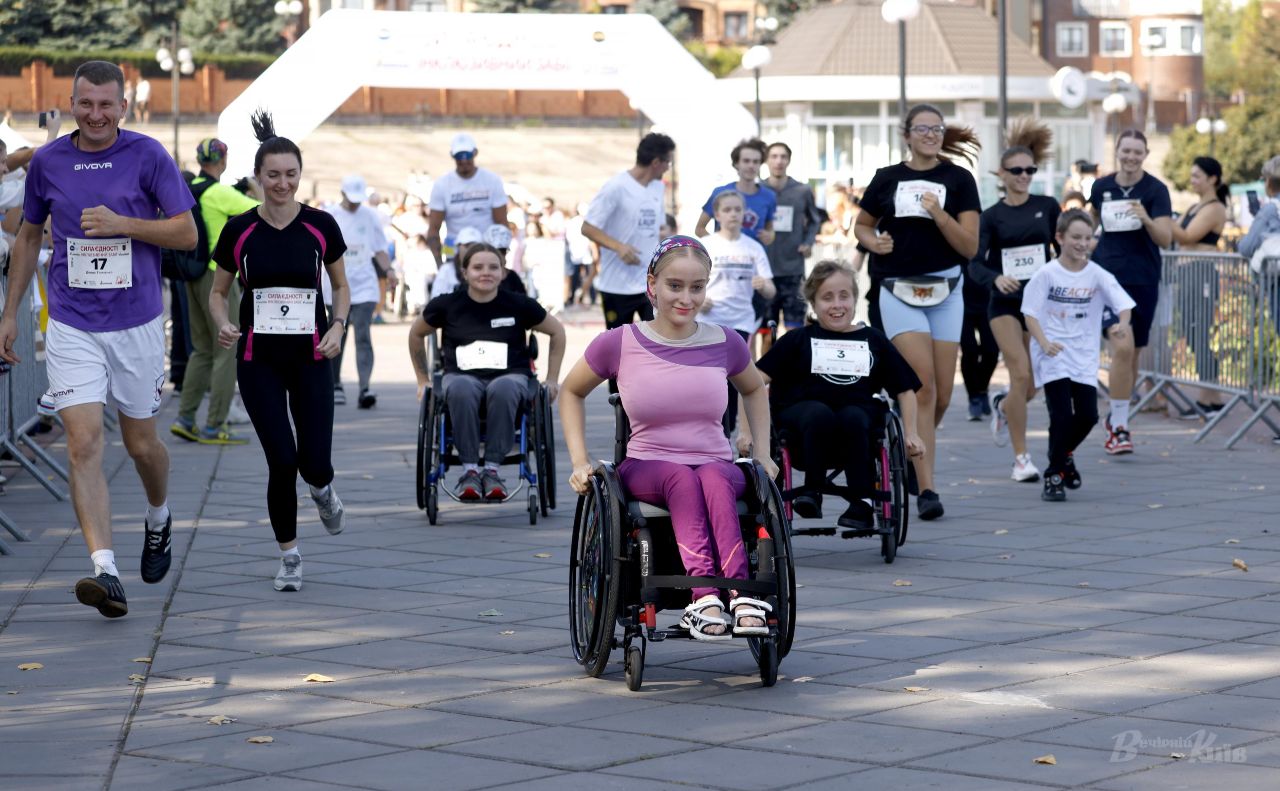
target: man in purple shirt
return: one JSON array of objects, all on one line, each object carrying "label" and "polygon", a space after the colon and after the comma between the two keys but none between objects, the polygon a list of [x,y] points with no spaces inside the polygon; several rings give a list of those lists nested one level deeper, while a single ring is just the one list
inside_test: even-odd
[{"label": "man in purple shirt", "polygon": [[167,502],[169,456],[156,434],[155,421],[164,380],[164,341],[159,247],[190,251],[199,238],[191,212],[194,200],[177,167],[155,139],[118,128],[127,111],[122,70],[108,62],[90,61],[76,69],[71,100],[77,131],[39,149],[29,166],[21,227],[11,253],[9,287],[0,324],[0,357],[13,364],[21,362],[14,353],[19,304],[33,277],[45,222],[52,218],[53,257],[48,272],[49,323],[45,342],[50,398],[65,426],[71,472],[71,499],[94,565],[94,576],[79,580],[75,589],[78,600],[110,618],[126,615],[127,605],[112,550],[109,493],[103,470],[103,412],[109,397],[116,402],[124,443],[141,479],[148,501],[140,577],[149,584],[161,581],[169,569],[171,517]]}]

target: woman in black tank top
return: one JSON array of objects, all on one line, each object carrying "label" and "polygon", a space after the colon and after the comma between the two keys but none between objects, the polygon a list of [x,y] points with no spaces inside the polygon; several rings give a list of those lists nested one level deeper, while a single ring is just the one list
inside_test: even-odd
[{"label": "woman in black tank top", "polygon": [[[1211,382],[1216,380],[1218,373],[1217,359],[1212,342],[1219,283],[1215,259],[1192,256],[1179,260],[1179,295],[1178,302],[1181,330],[1194,357],[1196,376],[1202,381]],[[1198,157],[1192,162],[1190,186],[1200,199],[1173,228],[1173,237],[1179,251],[1215,253],[1227,218],[1228,187],[1223,183],[1221,163],[1210,157]],[[1223,408],[1221,393],[1201,388],[1196,396],[1199,409],[1187,409],[1180,414],[1183,419],[1194,420],[1204,415],[1210,417]]]},{"label": "woman in black tank top", "polygon": [[1211,157],[1197,157],[1191,166],[1190,186],[1199,199],[1195,206],[1188,210],[1173,230],[1173,238],[1179,250],[1215,252],[1227,218],[1228,187],[1223,183],[1223,172],[1221,164]]}]

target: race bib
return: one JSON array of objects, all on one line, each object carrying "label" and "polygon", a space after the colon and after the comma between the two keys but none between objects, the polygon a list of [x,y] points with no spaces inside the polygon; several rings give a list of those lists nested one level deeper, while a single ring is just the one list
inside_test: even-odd
[{"label": "race bib", "polygon": [[484,341],[476,341],[464,346],[457,347],[455,351],[455,357],[458,368],[464,371],[480,369],[506,369],[508,360],[507,344],[502,342]]},{"label": "race bib", "polygon": [[128,288],[132,286],[132,240],[128,238],[114,239],[85,239],[67,238],[68,285],[73,288],[98,289],[113,289]]},{"label": "race bib", "polygon": [[1100,212],[1103,227],[1106,232],[1122,232],[1135,231],[1142,228],[1142,223],[1134,211],[1137,200],[1108,200],[1102,203]]},{"label": "race bib", "polygon": [[946,195],[946,187],[940,183],[924,180],[912,180],[898,183],[895,195],[895,216],[901,218],[906,217],[931,218],[922,203],[923,196],[928,193],[932,193],[937,196],[939,205],[945,205]]},{"label": "race bib", "polygon": [[1046,262],[1045,248],[1043,244],[1034,244],[1002,249],[1002,269],[1005,276],[1022,281],[1029,280]]},{"label": "race bib", "polygon": [[794,206],[776,206],[773,222],[773,230],[777,233],[790,233],[793,229]]},{"label": "race bib", "polygon": [[315,311],[316,289],[278,287],[254,290],[253,332],[264,334],[311,335],[316,332]]},{"label": "race bib", "polygon": [[871,355],[868,344],[864,341],[815,339],[811,339],[811,374],[823,375],[856,376],[860,377],[869,375],[871,370]]}]

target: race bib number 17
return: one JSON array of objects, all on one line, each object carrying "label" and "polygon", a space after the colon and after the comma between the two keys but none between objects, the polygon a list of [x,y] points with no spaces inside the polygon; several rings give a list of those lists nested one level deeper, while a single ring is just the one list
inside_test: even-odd
[{"label": "race bib number 17", "polygon": [[128,238],[114,239],[85,239],[67,238],[67,251],[68,285],[73,288],[98,289],[113,289],[130,288],[132,284],[132,240]]}]

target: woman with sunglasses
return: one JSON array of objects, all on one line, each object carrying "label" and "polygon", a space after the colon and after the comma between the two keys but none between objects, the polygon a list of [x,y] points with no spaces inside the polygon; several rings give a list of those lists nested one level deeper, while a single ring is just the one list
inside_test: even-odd
[{"label": "woman with sunglasses", "polygon": [[978,255],[969,263],[968,275],[991,292],[987,309],[992,330],[1011,379],[1008,391],[994,397],[992,430],[997,446],[1013,445],[1014,459],[1011,479],[1020,482],[1036,482],[1040,472],[1033,463],[1026,445],[1027,401],[1034,395],[1029,352],[1030,337],[1022,312],[1023,289],[1032,276],[1054,257],[1055,227],[1061,211],[1057,201],[1048,196],[1030,194],[1031,182],[1050,146],[1053,134],[1045,125],[1026,118],[1009,131],[1009,147],[1002,154],[997,174],[1005,196],[981,214]]},{"label": "woman with sunglasses", "polygon": [[919,492],[917,504],[920,519],[929,520],[943,516],[943,507],[934,486],[935,430],[950,402],[963,320],[962,269],[978,251],[979,194],[972,174],[950,160],[957,155],[974,162],[979,145],[971,129],[945,125],[940,109],[923,103],[908,111],[902,130],[910,160],[878,170],[864,194],[854,229],[858,242],[869,251],[873,292],[879,285],[879,304],[883,329],[923,383],[917,394],[920,416],[918,430],[925,447],[924,457],[913,460]]}]

